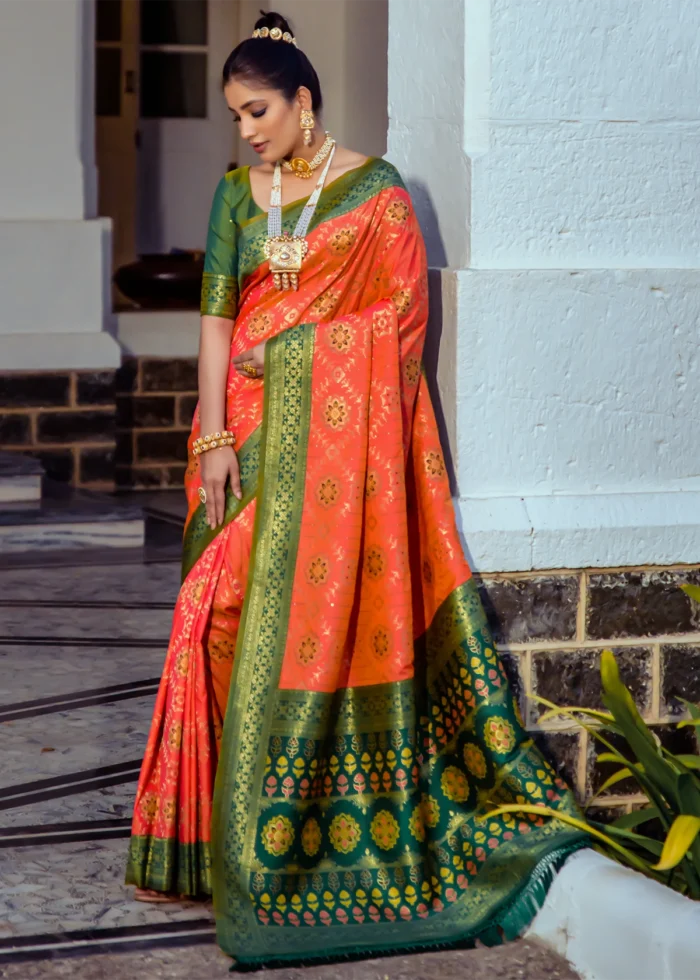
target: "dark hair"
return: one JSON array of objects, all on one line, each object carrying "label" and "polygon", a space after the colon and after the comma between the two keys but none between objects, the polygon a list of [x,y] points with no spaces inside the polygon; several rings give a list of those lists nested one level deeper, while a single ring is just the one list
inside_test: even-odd
[{"label": "dark hair", "polygon": [[[313,111],[322,110],[323,101],[318,76],[306,55],[293,44],[286,41],[252,37],[244,40],[234,49],[227,59],[223,69],[223,81],[225,86],[233,77],[259,82],[266,87],[279,90],[290,103],[301,86],[308,88],[311,94]],[[293,33],[287,19],[274,12],[261,12],[262,16],[255,22],[255,29],[266,27],[270,29],[278,28],[284,32]]]}]

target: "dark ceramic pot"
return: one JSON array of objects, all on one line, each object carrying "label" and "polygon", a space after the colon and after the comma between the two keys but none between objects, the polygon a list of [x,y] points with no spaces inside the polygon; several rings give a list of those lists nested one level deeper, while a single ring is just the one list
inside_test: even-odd
[{"label": "dark ceramic pot", "polygon": [[174,254],[148,254],[133,262],[118,269],[114,276],[114,281],[121,293],[140,307],[146,309],[190,309],[199,307],[201,283],[204,262],[202,253],[178,253]]}]

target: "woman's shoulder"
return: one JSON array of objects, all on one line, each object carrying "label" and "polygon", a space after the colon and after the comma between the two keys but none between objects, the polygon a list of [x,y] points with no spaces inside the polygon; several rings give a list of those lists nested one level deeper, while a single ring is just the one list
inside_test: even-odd
[{"label": "woman's shoulder", "polygon": [[397,168],[385,159],[345,148],[341,148],[336,161],[345,172],[364,172],[375,188],[380,189],[391,187],[406,188]]},{"label": "woman's shoulder", "polygon": [[248,166],[241,166],[225,173],[223,180],[228,187],[233,188],[240,186],[248,187],[249,181],[249,170],[252,169]]},{"label": "woman's shoulder", "polygon": [[235,207],[245,196],[248,192],[250,187],[248,171],[250,167],[244,166],[230,170],[221,177],[216,191],[216,195],[222,196],[231,207]]},{"label": "woman's shoulder", "polygon": [[390,188],[395,187],[406,191],[405,184],[398,169],[390,162],[382,158],[375,158],[375,166],[374,171],[383,184],[385,188]]}]

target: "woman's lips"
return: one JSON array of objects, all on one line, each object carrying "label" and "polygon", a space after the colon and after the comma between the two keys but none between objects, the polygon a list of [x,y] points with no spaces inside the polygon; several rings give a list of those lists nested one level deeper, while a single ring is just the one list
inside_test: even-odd
[{"label": "woman's lips", "polygon": [[264,142],[255,144],[255,143],[251,144],[252,148],[259,154],[263,152],[267,145],[267,141]]}]

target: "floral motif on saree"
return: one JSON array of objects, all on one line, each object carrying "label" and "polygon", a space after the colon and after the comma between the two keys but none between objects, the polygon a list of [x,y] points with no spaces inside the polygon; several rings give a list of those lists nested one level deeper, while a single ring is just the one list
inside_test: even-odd
[{"label": "floral motif on saree", "polygon": [[[584,840],[561,823],[524,815],[484,819],[498,803],[543,803],[568,813],[577,810],[570,792],[532,744],[499,661],[457,532],[447,472],[421,361],[427,318],[427,274],[423,243],[409,197],[393,166],[372,160],[326,187],[308,237],[310,247],[299,292],[281,295],[272,287],[262,253],[266,220],[251,200],[246,171],[226,176],[215,195],[205,273],[228,278],[239,294],[232,356],[267,339],[264,380],[244,380],[231,370],[227,395],[227,425],[238,433],[244,499],[228,497],[225,526],[211,533],[197,499],[198,463],[192,456],[186,484],[190,508],[185,537],[182,589],[137,796],[128,880],[150,888],[214,896],[219,944],[242,967],[416,948],[498,942],[518,935],[535,914],[558,867]],[[221,300],[205,279],[202,310],[220,316]],[[303,202],[284,208],[284,228],[292,227]]]}]

